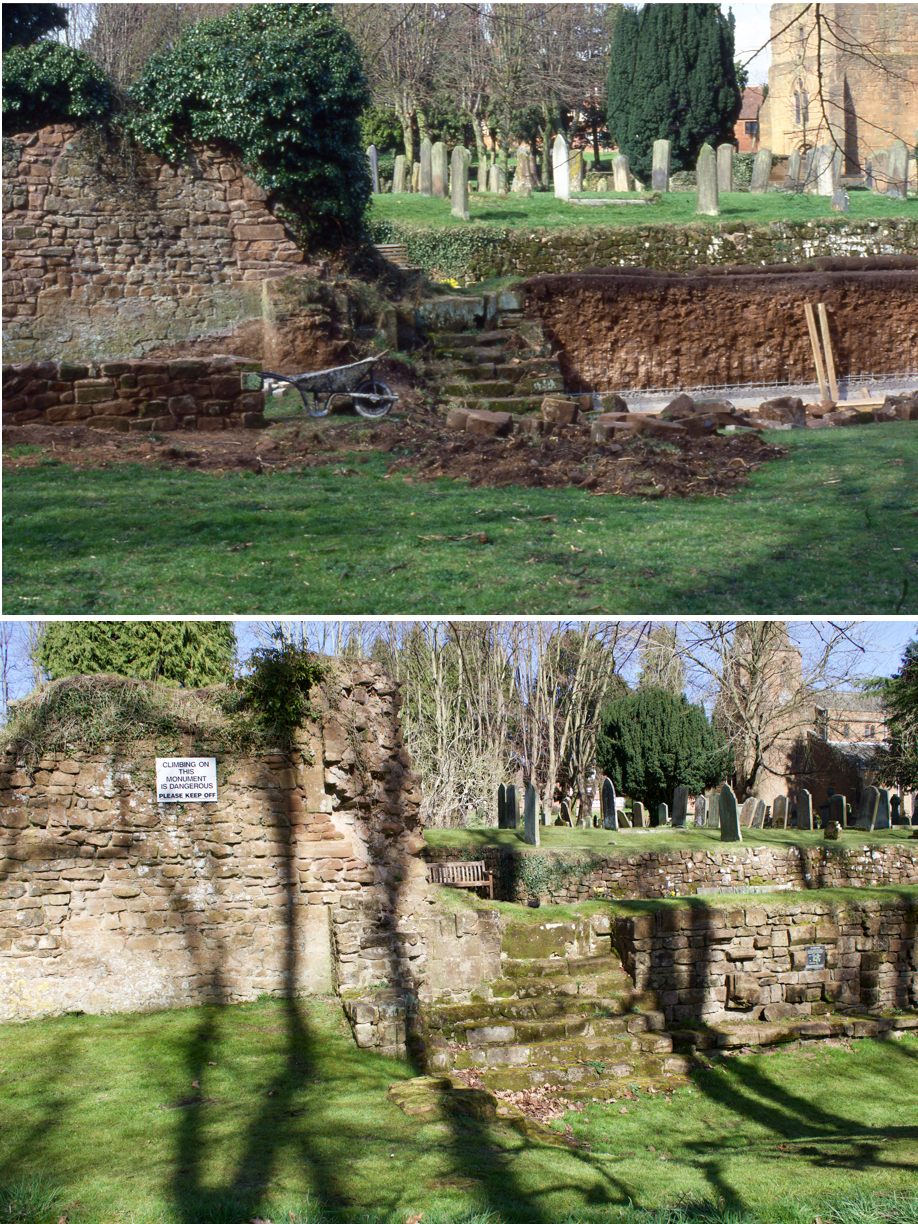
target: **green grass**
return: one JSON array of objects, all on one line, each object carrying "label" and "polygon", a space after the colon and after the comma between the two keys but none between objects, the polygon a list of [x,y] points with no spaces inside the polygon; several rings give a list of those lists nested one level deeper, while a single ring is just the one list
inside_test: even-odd
[{"label": "green grass", "polygon": [[[712,226],[730,221],[762,226],[775,222],[805,222],[823,219],[838,220],[839,214],[831,212],[829,198],[810,195],[727,193],[720,195],[721,216],[717,218],[698,217],[695,191],[664,193],[656,203],[638,206],[576,207],[557,200],[552,192],[537,192],[527,199],[511,194],[505,197],[469,193],[470,222],[493,228],[517,228],[528,227],[552,229],[585,226],[681,225],[692,224]],[[369,222],[392,221],[421,227],[468,228],[468,223],[450,215],[450,201],[432,197],[384,194],[374,196],[368,215]],[[916,201],[894,201],[864,190],[851,190],[849,221],[915,216]],[[640,199],[640,194],[579,192],[583,198]]]},{"label": "green grass", "polygon": [[[727,1059],[714,1070],[699,1073],[691,1090],[606,1105],[592,1104],[564,1119],[590,1148],[559,1148],[523,1138],[506,1126],[465,1119],[426,1121],[407,1117],[385,1098],[388,1084],[415,1074],[411,1066],[356,1049],[334,1001],[311,1000],[109,1017],[78,1016],[4,1027],[0,1044],[0,1219],[27,1224],[166,1224],[240,1224],[257,1218],[279,1224],[340,1220],[400,1224],[423,1213],[423,1224],[601,1224],[673,1224],[702,1220],[750,1224],[811,1224],[816,1213],[827,1224],[918,1224],[918,1132],[913,1113],[918,1084],[918,1039],[855,1043],[852,1047]],[[885,1195],[891,1214],[879,1215],[877,1195]]]},{"label": "green grass", "polygon": [[6,614],[393,614],[667,614],[703,613],[908,614],[918,612],[918,525],[913,491],[918,487],[918,430],[909,422],[817,432],[793,431],[764,436],[790,449],[790,459],[770,462],[754,473],[749,486],[724,499],[651,500],[598,497],[577,490],[477,489],[444,479],[432,482],[384,474],[392,456],[374,454],[355,468],[344,453],[326,467],[295,474],[223,476],[122,466],[81,472],[56,462],[4,474],[4,610]]}]

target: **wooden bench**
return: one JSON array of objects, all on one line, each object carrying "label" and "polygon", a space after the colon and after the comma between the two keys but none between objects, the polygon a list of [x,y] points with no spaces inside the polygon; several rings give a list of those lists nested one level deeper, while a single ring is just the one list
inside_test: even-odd
[{"label": "wooden bench", "polygon": [[407,244],[401,243],[380,243],[375,245],[376,251],[385,259],[404,270],[410,270],[411,266],[409,262]]},{"label": "wooden bench", "polygon": [[468,888],[488,887],[489,899],[493,899],[493,875],[487,871],[484,861],[429,864],[428,879],[430,883],[453,887]]}]

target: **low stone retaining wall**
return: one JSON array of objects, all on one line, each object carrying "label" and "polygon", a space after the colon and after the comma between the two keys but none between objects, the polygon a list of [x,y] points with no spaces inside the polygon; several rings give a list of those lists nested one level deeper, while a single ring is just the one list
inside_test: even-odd
[{"label": "low stone retaining wall", "polygon": [[684,896],[724,888],[787,886],[803,890],[834,887],[898,886],[918,884],[918,843],[859,843],[855,831],[846,831],[841,842],[802,847],[744,846],[729,849],[614,852],[605,851],[529,852],[488,847],[465,851],[457,847],[427,847],[427,860],[441,862],[483,859],[494,876],[497,899],[524,903],[537,898],[544,904],[565,904],[604,896],[626,899]]},{"label": "low stone retaining wall", "polygon": [[266,424],[259,363],[219,356],[205,360],[189,359],[166,361],[141,360],[88,363],[35,361],[2,366],[4,424],[58,424],[78,421],[95,427],[120,430],[161,431],[193,428],[212,431],[228,428],[259,428]]}]

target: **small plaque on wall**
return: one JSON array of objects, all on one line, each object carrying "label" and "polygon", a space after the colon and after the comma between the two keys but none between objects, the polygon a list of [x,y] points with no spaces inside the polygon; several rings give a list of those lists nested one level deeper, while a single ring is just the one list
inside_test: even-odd
[{"label": "small plaque on wall", "polygon": [[215,758],[156,758],[157,802],[205,803],[218,801]]},{"label": "small plaque on wall", "polygon": [[821,970],[826,968],[826,950],[825,945],[806,945],[806,970]]}]

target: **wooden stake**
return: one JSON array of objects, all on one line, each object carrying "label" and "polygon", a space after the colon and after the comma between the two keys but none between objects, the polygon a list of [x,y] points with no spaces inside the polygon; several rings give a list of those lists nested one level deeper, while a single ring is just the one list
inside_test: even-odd
[{"label": "wooden stake", "polygon": [[819,338],[816,326],[814,310],[812,304],[808,302],[805,305],[805,313],[821,396],[822,401],[828,400],[828,391],[820,346]]},{"label": "wooden stake", "polygon": [[818,306],[820,327],[825,355],[830,393],[832,399],[837,402],[839,398],[838,386],[826,308],[824,303],[820,302]]}]

